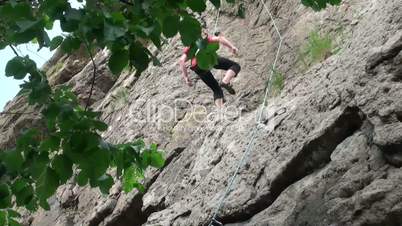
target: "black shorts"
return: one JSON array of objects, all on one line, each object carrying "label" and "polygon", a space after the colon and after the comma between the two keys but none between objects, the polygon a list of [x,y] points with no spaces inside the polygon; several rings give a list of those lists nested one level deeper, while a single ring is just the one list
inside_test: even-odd
[{"label": "black shorts", "polygon": [[[197,66],[193,67],[191,67],[191,71],[192,69],[201,79],[207,86],[211,88],[214,94],[214,100],[219,99],[224,97],[222,89],[219,84],[216,80],[211,72],[206,70],[201,69]],[[220,57],[218,57],[218,64],[214,66],[215,69],[228,70],[233,70],[236,74],[236,75],[240,72],[241,68],[239,64],[226,58]]]}]

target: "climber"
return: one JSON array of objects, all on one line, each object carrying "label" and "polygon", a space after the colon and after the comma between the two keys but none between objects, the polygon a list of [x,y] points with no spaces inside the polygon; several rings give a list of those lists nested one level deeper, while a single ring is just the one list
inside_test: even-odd
[{"label": "climber", "polygon": [[[213,67],[216,69],[226,70],[226,74],[220,83],[220,85],[216,80],[211,72],[206,70],[200,69],[197,64],[196,58],[191,59],[191,65],[190,69],[196,73],[203,81],[206,85],[212,89],[215,103],[217,107],[222,107],[224,102],[224,97],[223,92],[221,87],[225,88],[231,95],[235,94],[235,91],[230,83],[233,78],[237,76],[241,69],[239,64],[223,57],[218,56],[218,63]],[[208,43],[218,42],[218,43],[223,45],[230,49],[231,52],[236,55],[238,53],[238,49],[228,40],[224,36],[220,35],[214,36],[210,36],[204,29],[203,36],[207,38]],[[185,47],[182,55],[179,62],[182,72],[183,77],[187,85],[191,87],[192,83],[188,76],[186,62],[189,58],[187,56],[190,50],[190,47]]]}]

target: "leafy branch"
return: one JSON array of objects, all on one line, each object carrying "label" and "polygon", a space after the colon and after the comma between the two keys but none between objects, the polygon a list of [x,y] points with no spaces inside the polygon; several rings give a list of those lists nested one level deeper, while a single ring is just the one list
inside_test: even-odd
[{"label": "leafy branch", "polygon": [[331,5],[338,5],[343,1],[341,0],[301,0],[304,5],[312,8],[317,11],[321,10],[326,8],[328,4]]}]

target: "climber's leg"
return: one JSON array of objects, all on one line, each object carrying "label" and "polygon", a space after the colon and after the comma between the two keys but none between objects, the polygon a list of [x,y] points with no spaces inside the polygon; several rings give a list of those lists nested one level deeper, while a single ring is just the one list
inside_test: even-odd
[{"label": "climber's leg", "polygon": [[192,68],[192,69],[201,79],[206,85],[212,89],[215,103],[217,107],[222,107],[224,102],[224,97],[223,92],[221,88],[211,72],[212,71],[209,71],[203,70],[198,67],[194,67],[196,68]]},{"label": "climber's leg", "polygon": [[236,77],[239,72],[240,72],[241,68],[239,64],[226,58],[220,57],[218,57],[218,64],[213,68],[227,70],[225,76],[222,80],[221,82],[221,86],[226,89],[227,89],[230,94],[235,94],[235,91],[230,84],[231,80],[235,77]]}]

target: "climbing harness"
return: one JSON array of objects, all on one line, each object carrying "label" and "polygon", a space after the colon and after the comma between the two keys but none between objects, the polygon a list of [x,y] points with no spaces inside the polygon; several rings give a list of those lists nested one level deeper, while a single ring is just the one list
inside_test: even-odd
[{"label": "climbing harness", "polygon": [[[271,89],[271,82],[278,59],[279,55],[282,45],[282,37],[276,24],[272,14],[268,7],[265,3],[264,0],[260,0],[265,10],[268,14],[271,20],[275,30],[279,37],[279,43],[274,62],[272,66],[271,72],[268,80],[269,84],[265,91],[264,99],[259,112],[257,122],[251,134],[251,138],[249,142],[246,147],[242,157],[238,163],[234,172],[230,179],[229,178],[228,184],[224,193],[220,199],[212,216],[212,219],[208,226],[219,226],[224,225],[218,221],[217,217],[227,198],[230,193],[235,187],[235,181],[240,171],[244,164],[248,162],[248,159],[253,148],[257,130],[258,130],[258,126],[261,122],[263,111],[266,106],[266,101],[269,93]],[[216,19],[215,26],[215,30],[217,26],[217,21],[219,18],[220,13],[218,9],[218,13]]]}]

